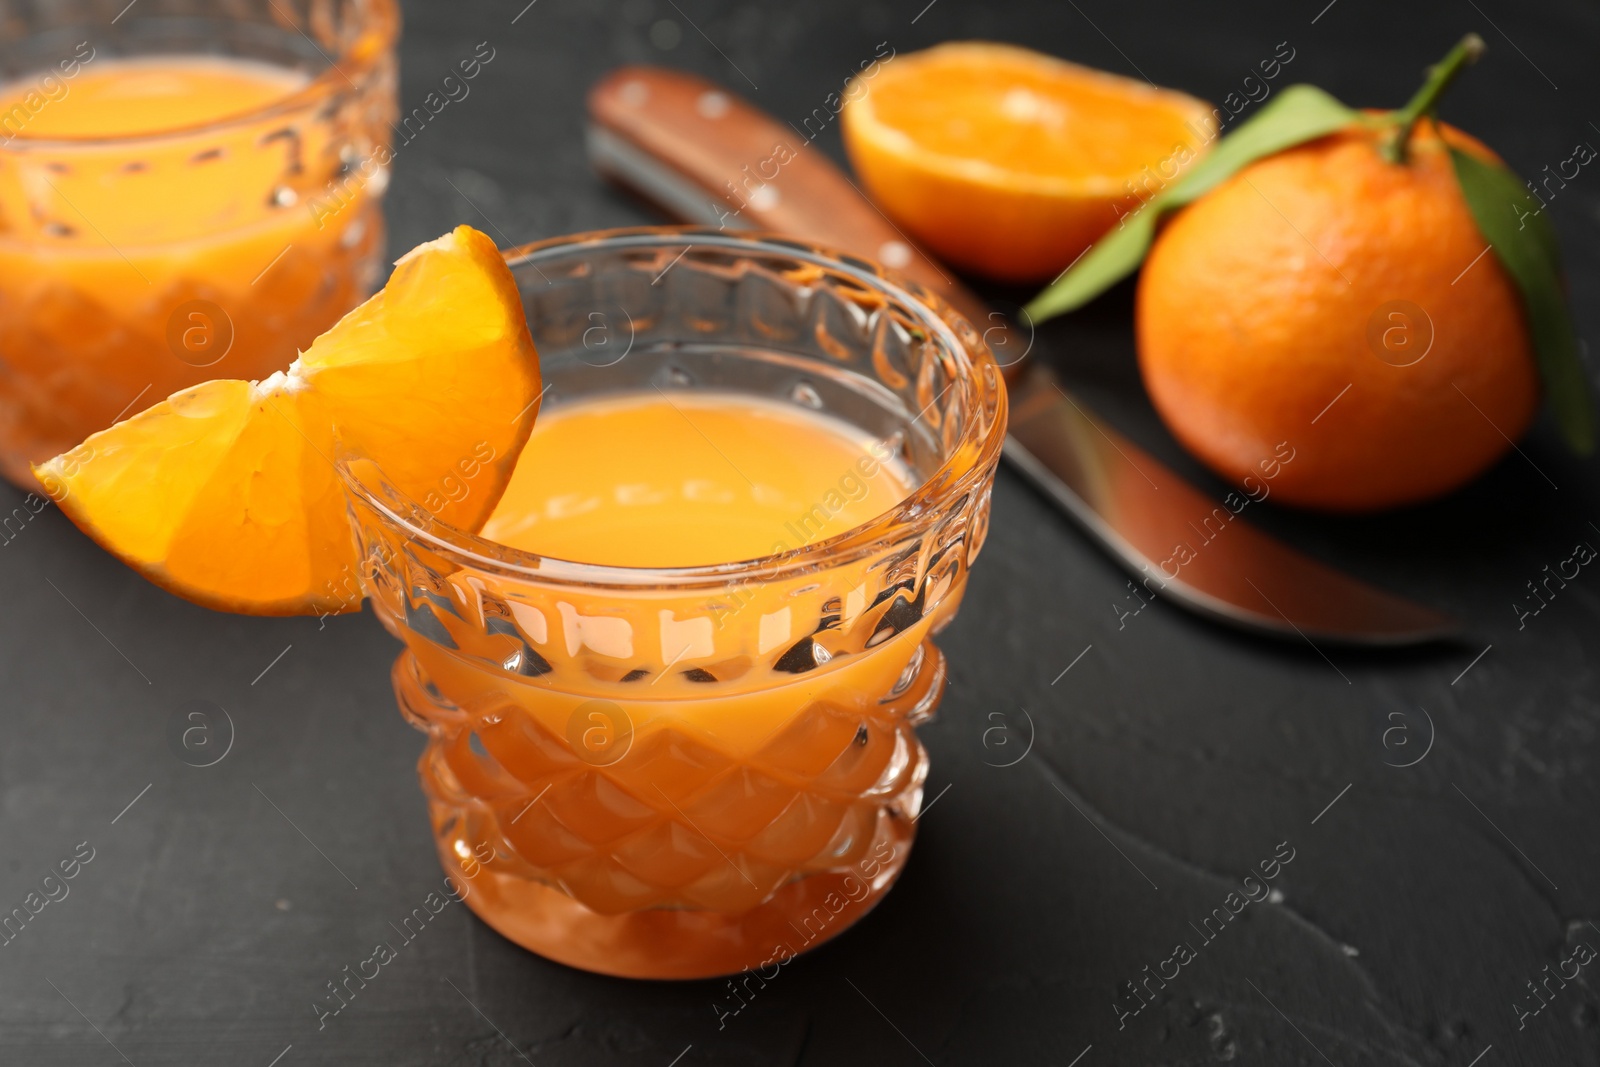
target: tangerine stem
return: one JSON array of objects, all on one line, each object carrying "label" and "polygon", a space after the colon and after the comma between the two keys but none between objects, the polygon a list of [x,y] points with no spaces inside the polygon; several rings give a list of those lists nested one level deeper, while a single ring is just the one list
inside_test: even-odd
[{"label": "tangerine stem", "polygon": [[1465,67],[1475,62],[1486,51],[1486,44],[1477,33],[1469,33],[1460,40],[1440,62],[1430,67],[1424,84],[1404,108],[1392,114],[1397,124],[1394,134],[1383,146],[1382,154],[1390,163],[1403,164],[1406,160],[1406,151],[1413,129],[1422,116],[1431,112],[1445,92]]}]

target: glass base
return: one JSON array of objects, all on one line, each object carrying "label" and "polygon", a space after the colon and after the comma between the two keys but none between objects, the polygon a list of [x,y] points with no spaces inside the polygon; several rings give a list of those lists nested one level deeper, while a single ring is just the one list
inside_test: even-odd
[{"label": "glass base", "polygon": [[401,710],[431,738],[418,766],[442,866],[469,907],[506,938],[547,958],[579,968],[622,977],[692,979],[774,968],[837,935],[864,916],[891,887],[909,858],[928,760],[912,729],[936,708],[944,683],[943,658],[932,644],[914,644],[899,692],[848,714],[826,703],[804,705],[755,751],[732,756],[660,723],[613,764],[589,768],[527,709],[502,697],[489,699],[473,714],[444,698],[429,677],[450,669],[442,659],[424,673],[413,650],[396,660],[394,682]]},{"label": "glass base", "polygon": [[657,908],[609,915],[596,913],[557,889],[535,881],[481,867],[469,879],[449,839],[440,839],[440,863],[465,895],[465,903],[487,924],[517,945],[565,965],[612,976],[649,979],[702,979],[753,971],[770,980],[789,959],[836,937],[866,915],[891,888],[909,855],[915,827],[906,819],[885,820],[874,853],[888,857],[871,879],[859,879],[846,872],[821,872],[790,883],[755,908],[737,913],[692,909]]}]

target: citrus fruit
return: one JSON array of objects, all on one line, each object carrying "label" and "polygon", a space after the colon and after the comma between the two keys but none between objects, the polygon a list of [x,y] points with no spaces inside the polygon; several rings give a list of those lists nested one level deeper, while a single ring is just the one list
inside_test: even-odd
[{"label": "citrus fruit", "polygon": [[1295,453],[1273,480],[1271,494],[1285,503],[1338,512],[1370,511],[1436,497],[1466,482],[1497,459],[1532,420],[1540,397],[1538,375],[1518,292],[1475,224],[1448,155],[1449,146],[1492,161],[1489,149],[1457,129],[1427,120],[1412,131],[1406,160],[1391,163],[1380,151],[1391,130],[1361,124],[1253,163],[1176,215],[1154,242],[1139,282],[1136,317],[1140,367],[1147,390],[1167,426],[1192,453],[1224,477],[1240,483],[1273,462],[1281,444]]},{"label": "citrus fruit", "polygon": [[343,452],[359,453],[376,462],[390,482],[452,525],[474,529],[494,508],[533,425],[541,390],[538,360],[514,280],[492,240],[473,229],[462,227],[401,257],[385,288],[318,338],[289,368],[259,382],[215,380],[187,389],[85,440],[82,445],[33,468],[36,475],[69,518],[98,543],[163,588],[208,607],[250,614],[291,614],[347,611],[359,607],[358,558],[335,461]]},{"label": "citrus fruit", "polygon": [[1077,65],[1019,47],[981,42],[956,42],[901,56],[884,63],[870,80],[858,76],[847,90],[840,121],[846,149],[870,196],[917,241],[952,265],[1007,282],[1038,281],[1058,273],[1122,217],[1174,179],[1216,134],[1213,109],[1192,97]]}]

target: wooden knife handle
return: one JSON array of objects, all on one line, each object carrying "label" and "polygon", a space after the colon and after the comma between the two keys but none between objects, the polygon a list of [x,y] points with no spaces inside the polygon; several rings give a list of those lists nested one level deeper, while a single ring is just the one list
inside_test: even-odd
[{"label": "wooden knife handle", "polygon": [[[704,198],[703,210],[696,216],[690,204],[664,202],[682,197],[651,196],[674,215],[689,221],[779,233],[816,243],[878,262],[923,284],[961,307],[971,302],[958,298],[958,285],[902,234],[810,139],[810,134],[778,122],[713,83],[684,73],[646,65],[616,69],[590,91],[589,112],[595,131],[620,140]],[[596,162],[611,177],[650,196],[636,176],[618,172],[597,151]],[[832,122],[838,117],[824,108]]]}]

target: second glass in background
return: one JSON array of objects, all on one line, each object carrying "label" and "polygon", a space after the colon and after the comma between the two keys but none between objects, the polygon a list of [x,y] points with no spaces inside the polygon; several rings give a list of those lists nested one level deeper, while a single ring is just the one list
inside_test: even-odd
[{"label": "second glass in background", "polygon": [[243,0],[225,5],[156,0],[48,6],[0,1],[0,471],[19,486],[34,486],[27,465],[71,448],[88,435],[189,385],[213,378],[259,379],[287,366],[301,348],[372,291],[385,249],[380,200],[388,179],[388,144],[397,110],[395,55],[400,20],[394,0]]}]

